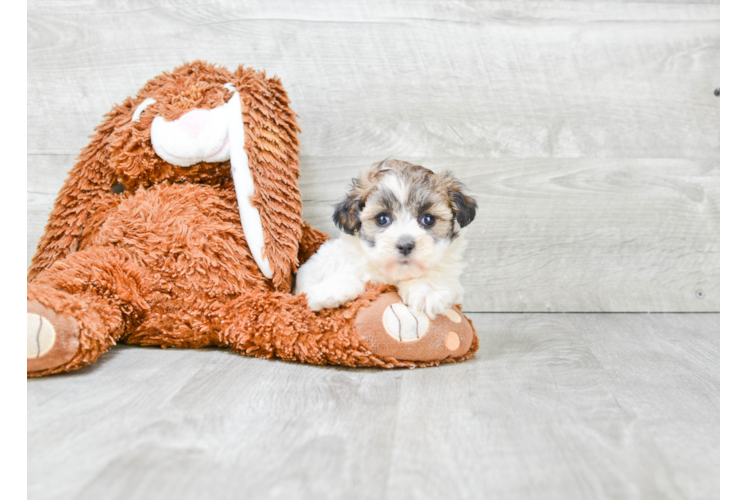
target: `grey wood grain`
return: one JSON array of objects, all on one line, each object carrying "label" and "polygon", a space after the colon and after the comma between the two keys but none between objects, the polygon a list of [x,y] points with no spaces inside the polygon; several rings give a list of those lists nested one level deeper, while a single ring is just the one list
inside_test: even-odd
[{"label": "grey wood grain", "polygon": [[118,346],[97,363],[76,373],[28,381],[28,499],[44,499],[293,498],[430,499],[454,498],[571,499],[719,499],[719,314],[472,314],[481,339],[481,349],[471,362],[431,369],[389,371],[324,368],[241,357],[222,350],[165,350]]},{"label": "grey wood grain", "polygon": [[471,311],[719,311],[719,99],[712,93],[719,85],[719,3],[715,1],[546,1],[412,2],[376,1],[167,3],[142,0],[117,2],[30,2],[28,8],[28,259],[33,254],[53,198],[77,154],[104,113],[158,73],[197,57],[234,67],[242,63],[280,75],[300,116],[304,213],[312,223],[330,232],[329,203],[341,196],[347,180],[369,162],[389,156],[454,170],[478,196],[482,207],[471,231],[465,305]]}]

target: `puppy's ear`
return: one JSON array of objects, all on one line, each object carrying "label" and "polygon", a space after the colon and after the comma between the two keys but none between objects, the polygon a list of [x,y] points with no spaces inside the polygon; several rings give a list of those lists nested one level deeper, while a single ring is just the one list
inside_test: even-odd
[{"label": "puppy's ear", "polygon": [[335,210],[332,217],[335,224],[340,230],[350,235],[354,235],[360,230],[361,224],[359,216],[362,206],[360,197],[354,180],[354,189],[347,195],[345,199],[335,206]]},{"label": "puppy's ear", "polygon": [[460,226],[464,227],[470,224],[474,220],[478,206],[475,199],[459,191],[450,193],[450,197],[455,211],[455,217]]},{"label": "puppy's ear", "polygon": [[445,175],[451,207],[455,217],[460,227],[466,227],[474,220],[478,206],[477,201],[472,197],[464,193],[465,186],[461,182],[454,178],[449,171]]}]

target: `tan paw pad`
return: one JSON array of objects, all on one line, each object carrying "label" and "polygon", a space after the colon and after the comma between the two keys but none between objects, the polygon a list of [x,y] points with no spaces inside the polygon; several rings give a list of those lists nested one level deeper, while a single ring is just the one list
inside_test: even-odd
[{"label": "tan paw pad", "polygon": [[390,336],[399,341],[404,342],[409,342],[416,341],[424,335],[428,331],[429,325],[429,319],[424,313],[415,310],[402,303],[390,304],[385,310],[382,319],[385,329]]},{"label": "tan paw pad", "polygon": [[404,304],[396,292],[387,292],[380,295],[369,307],[361,308],[356,317],[356,328],[361,339],[369,345],[372,353],[385,358],[389,357],[406,361],[432,361],[458,357],[466,354],[472,345],[475,332],[468,320],[455,309],[447,309],[454,314],[446,313],[430,320],[426,315],[414,311]]},{"label": "tan paw pad", "polygon": [[52,324],[45,318],[37,314],[27,313],[27,359],[39,358],[49,352],[55,344],[56,332]]}]

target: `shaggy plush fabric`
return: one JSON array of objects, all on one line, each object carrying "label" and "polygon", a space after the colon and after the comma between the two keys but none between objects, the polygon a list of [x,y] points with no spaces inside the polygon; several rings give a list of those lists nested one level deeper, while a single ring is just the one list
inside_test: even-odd
[{"label": "shaggy plush fabric", "polygon": [[[301,199],[298,187],[298,125],[280,80],[241,66],[234,72],[203,62],[194,61],[148,82],[135,98],[129,98],[108,113],[62,187],[28,274],[27,296],[29,313],[46,317],[58,331],[78,338],[57,340],[57,345],[76,351],[67,356],[59,349],[28,363],[28,376],[37,376],[73,370],[93,362],[118,341],[147,346],[198,348],[211,345],[225,346],[243,354],[307,362],[360,366],[423,366],[466,359],[478,349],[477,336],[456,352],[443,349],[430,361],[412,361],[373,353],[365,332],[356,331],[355,319],[361,307],[369,307],[389,288],[370,286],[362,296],[338,309],[311,312],[304,298],[289,294],[295,271],[328,237],[301,221]],[[212,109],[229,101],[232,87],[241,94],[246,153],[255,191],[250,203],[259,211],[264,235],[264,251],[272,270],[272,280],[263,275],[250,252],[240,220],[230,161],[179,167],[162,160],[154,151],[150,141],[150,126],[157,115],[170,122],[195,109]],[[153,104],[138,108],[146,99],[153,99]]]}]

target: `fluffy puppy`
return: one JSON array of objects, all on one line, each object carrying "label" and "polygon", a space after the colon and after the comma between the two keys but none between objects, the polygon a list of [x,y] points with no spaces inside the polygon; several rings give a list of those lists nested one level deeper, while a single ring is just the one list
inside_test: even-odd
[{"label": "fluffy puppy", "polygon": [[463,268],[462,255],[465,245],[461,230],[475,218],[477,202],[463,192],[464,186],[448,172],[437,174],[424,167],[397,160],[385,160],[357,179],[353,179],[351,190],[343,201],[336,206],[332,220],[343,233],[339,239],[328,241],[298,270],[294,294],[306,293],[310,308],[316,311],[341,305],[364,292],[366,282],[391,284],[397,286],[404,303],[434,319],[448,308],[462,301],[463,289],[458,279]]}]

